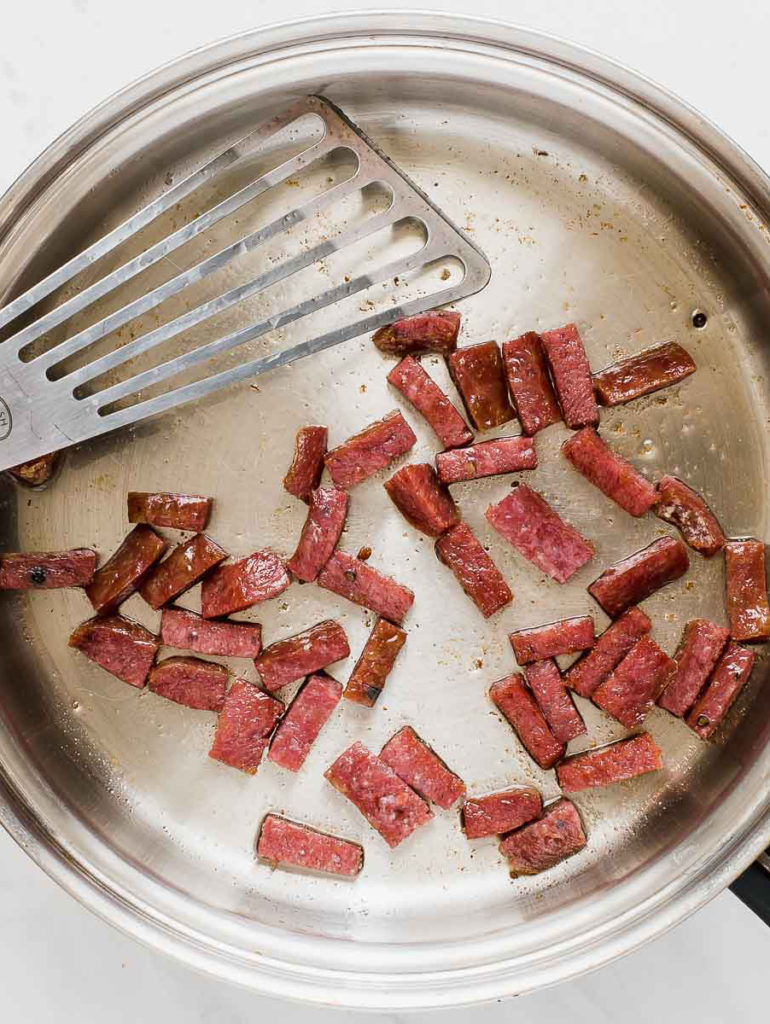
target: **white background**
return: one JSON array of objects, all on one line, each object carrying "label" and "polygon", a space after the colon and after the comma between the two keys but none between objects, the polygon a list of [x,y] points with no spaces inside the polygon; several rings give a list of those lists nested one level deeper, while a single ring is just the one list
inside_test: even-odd
[{"label": "white background", "polygon": [[[76,904],[30,863],[5,834],[0,832],[0,1019],[6,1024],[117,1024],[161,1021],[165,1024],[249,1024],[272,1012],[284,1024],[346,1024],[354,1016],[275,1003],[194,974],[122,937]],[[0,35],[0,122],[3,128],[0,189],[5,188],[38,152],[86,110],[133,79],[189,49],[254,26],[329,10],[322,0],[132,0],[127,4],[109,0],[5,0]],[[435,9],[495,17],[564,36],[625,62],[679,94],[717,123],[770,171],[770,119],[767,113],[767,47],[770,34],[770,6],[753,0],[648,0],[632,5],[619,0],[455,0],[433,1]],[[693,918],[652,945],[591,976],[521,1000],[442,1014],[449,1024],[495,1024],[502,1021],[544,1024],[684,1022],[753,1024],[767,1019],[766,979],[770,964],[770,931],[727,892]],[[365,4],[335,0],[334,9],[360,9]],[[403,6],[380,0],[379,7]],[[406,1019],[394,1013],[386,1021]]]}]

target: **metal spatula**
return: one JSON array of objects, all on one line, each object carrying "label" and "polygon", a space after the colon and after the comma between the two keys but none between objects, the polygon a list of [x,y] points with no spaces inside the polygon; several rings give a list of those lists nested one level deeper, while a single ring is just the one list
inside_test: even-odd
[{"label": "metal spatula", "polygon": [[[307,114],[323,119],[322,136],[278,165],[218,200],[215,205],[26,325],[0,344],[0,469],[5,469],[137,421],[338,344],[400,318],[464,298],[485,287],[491,272],[485,256],[343,113],[323,98],[311,96],[299,101],[169,189],[60,268],[0,310],[1,330],[128,241],[153,221],[245,159],[257,156],[277,133]],[[354,264],[341,283],[237,330],[218,334],[161,363],[139,371],[93,393],[86,393],[93,381],[144,354],[243,301],[406,218],[420,222],[426,238],[420,250],[387,263],[375,271],[360,272]],[[160,284],[29,359],[30,347],[53,330],[65,328],[83,311],[215,225],[319,159],[341,149],[351,151],[358,166],[353,175]],[[267,268],[256,276],[105,352],[102,346],[89,362],[88,347],[229,264],[369,184],[388,190],[391,199],[387,209]],[[242,361],[144,399],[142,393],[218,356],[380,283],[395,289],[402,279],[437,259],[456,258],[465,270],[461,280],[370,315],[347,316],[339,325],[292,346],[256,359],[247,350]],[[78,353],[76,368],[60,376],[51,371]]]}]

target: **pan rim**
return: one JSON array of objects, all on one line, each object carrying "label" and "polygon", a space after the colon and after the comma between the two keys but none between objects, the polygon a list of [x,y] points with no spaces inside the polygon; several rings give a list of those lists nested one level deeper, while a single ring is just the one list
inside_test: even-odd
[{"label": "pan rim", "polygon": [[[632,913],[582,932],[580,947],[574,942],[548,963],[517,965],[511,957],[472,967],[406,973],[337,971],[265,957],[250,961],[159,913],[132,901],[131,894],[112,885],[81,855],[68,849],[44,823],[4,767],[0,771],[0,823],[43,870],[76,899],[127,934],[209,974],[260,990],[264,994],[337,1007],[401,1010],[467,1005],[520,993],[573,977],[609,962],[663,933],[710,900],[754,859],[770,838],[770,807],[757,806],[740,831],[717,845],[687,880],[676,879],[649,896]],[[245,61],[276,57],[297,47],[374,36],[381,40],[429,37],[488,46],[517,55],[535,56],[594,80],[642,106],[702,152],[742,189],[765,219],[770,219],[770,181],[758,165],[734,142],[684,101],[620,64],[591,51],[544,34],[486,19],[445,15],[432,11],[388,10],[298,19],[233,36],[188,54],[139,79],[92,110],[54,142],[19,177],[0,200],[0,244],[38,198],[77,157],[118,124],[165,95]]]}]

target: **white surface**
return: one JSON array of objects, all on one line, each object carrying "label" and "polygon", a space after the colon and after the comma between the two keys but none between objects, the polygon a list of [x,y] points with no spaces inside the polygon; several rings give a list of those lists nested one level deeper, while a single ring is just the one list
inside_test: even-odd
[{"label": "white surface", "polygon": [[[281,1005],[198,976],[132,943],[78,906],[39,871],[4,834],[0,837],[0,1020],[28,1024],[117,1024],[161,1020],[166,1024],[241,1024],[273,1011],[284,1024],[335,1024],[353,1019],[331,1011]],[[193,3],[188,0],[133,0],[129,5],[107,0],[28,0],[23,4],[4,4],[0,56],[0,121],[5,129],[0,188],[4,188],[51,139],[107,94],[182,52],[258,24],[320,12],[329,6],[318,0]],[[753,0],[735,0],[729,5],[713,0],[648,0],[633,7],[611,0],[522,0],[515,4],[485,0],[432,3],[436,8],[506,19],[567,37],[613,56],[668,86],[717,122],[766,167],[770,169],[770,130],[765,112],[767,43],[770,8]],[[767,1017],[765,974],[770,958],[770,931],[727,892],[692,919],[656,943],[589,977],[515,1002],[442,1015],[452,1024],[496,1024],[501,1021],[578,1024],[622,1020],[626,1024],[678,1021],[764,1023]],[[335,0],[336,9],[359,9],[365,4]],[[380,0],[379,7],[403,6]]]}]

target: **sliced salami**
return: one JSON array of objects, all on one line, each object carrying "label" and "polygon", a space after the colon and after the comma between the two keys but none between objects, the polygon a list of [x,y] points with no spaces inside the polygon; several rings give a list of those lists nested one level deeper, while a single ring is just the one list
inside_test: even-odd
[{"label": "sliced salami", "polygon": [[660,706],[678,717],[683,717],[695,702],[716,664],[729,638],[729,633],[727,629],[705,619],[698,619],[687,623],[674,659],[675,666],[664,690],[658,700]]},{"label": "sliced salami", "polygon": [[431,537],[439,537],[459,522],[460,518],[457,508],[446,487],[440,484],[433,467],[428,464],[406,465],[383,484],[392,501],[407,521],[417,529]]},{"label": "sliced salami", "polygon": [[724,719],[732,704],[749,678],[756,656],[753,651],[731,641],[719,661],[706,688],[687,716],[686,723],[701,739],[709,739]]},{"label": "sliced salami", "polygon": [[163,610],[161,621],[161,637],[164,645],[203,654],[256,659],[261,649],[262,626],[257,623],[207,620],[192,612],[181,608],[168,607]]},{"label": "sliced salami", "polygon": [[557,769],[557,779],[562,790],[568,794],[590,788],[598,788],[624,781],[661,769],[663,765],[661,752],[648,732],[644,732],[629,738],[567,758]]},{"label": "sliced salami", "polygon": [[341,551],[337,550],[317,578],[317,585],[337,594],[356,604],[360,605],[393,622],[400,624],[414,602],[413,592],[377,570],[363,561]]},{"label": "sliced salami", "polygon": [[526,686],[521,674],[515,673],[491,685],[489,693],[490,697],[517,734],[524,747],[541,768],[549,769],[565,755],[565,745],[556,739],[532,694]]},{"label": "sliced salami", "polygon": [[638,640],[651,630],[651,621],[639,608],[631,607],[614,622],[601,634],[592,650],[569,668],[564,677],[565,683],[582,697],[590,698],[598,686],[612,671]]},{"label": "sliced salami", "polygon": [[300,770],[320,732],[332,714],[342,696],[342,685],[327,675],[317,674],[310,677],[301,688],[278,726],[270,746],[269,759],[289,771],[296,772]]},{"label": "sliced salami", "polygon": [[464,448],[438,453],[436,457],[436,467],[439,480],[443,483],[448,484],[537,468],[537,458],[534,442],[528,437],[514,436],[487,441]]},{"label": "sliced salami", "polygon": [[141,524],[133,529],[112,556],[95,574],[85,591],[98,615],[113,611],[139,588],[153,566],[167,549],[167,543],[150,526]]},{"label": "sliced salami", "polygon": [[316,672],[332,663],[348,657],[350,650],[345,630],[335,620],[325,620],[300,633],[276,642],[265,648],[254,662],[263,685],[271,693],[300,678]]},{"label": "sliced salami", "polygon": [[353,803],[391,848],[396,847],[418,828],[426,824],[433,816],[427,804],[380,758],[373,754],[361,742],[356,742],[341,754],[325,773],[325,777],[339,792]]},{"label": "sliced salami", "polygon": [[540,494],[524,484],[519,484],[503,500],[487,509],[486,518],[495,529],[522,555],[550,577],[560,583],[564,583],[594,556],[593,546],[582,537],[575,528],[565,522],[551,507]]},{"label": "sliced salami", "polygon": [[381,750],[380,757],[400,778],[425,799],[444,809],[450,808],[465,792],[465,784],[417,734],[411,726],[405,726],[390,738]]},{"label": "sliced salami", "polygon": [[510,394],[524,433],[530,436],[561,419],[561,414],[549,380],[544,352],[540,336],[533,332],[529,332],[516,339],[504,342],[502,348],[504,365]]},{"label": "sliced salami", "polygon": [[614,670],[594,691],[592,699],[595,704],[630,730],[643,723],[647,715],[662,692],[674,668],[674,663],[649,636],[643,636],[634,645]]},{"label": "sliced salami", "polygon": [[279,595],[290,585],[290,577],[283,562],[274,552],[264,549],[236,562],[220,565],[204,579],[201,592],[201,607],[204,618],[219,618],[244,609]]},{"label": "sliced salami", "polygon": [[689,355],[678,343],[667,343],[617,363],[595,374],[594,385],[602,405],[615,406],[654,392],[678,382],[696,371],[696,365]]},{"label": "sliced salami", "polygon": [[500,350],[496,342],[490,341],[456,350],[447,359],[450,374],[462,398],[468,415],[477,430],[486,430],[499,426],[511,420],[515,416],[508,397]]},{"label": "sliced salami", "polygon": [[211,498],[202,496],[162,492],[129,492],[127,499],[129,522],[147,524],[164,528],[172,528],[197,533],[204,531],[208,522],[213,503]]},{"label": "sliced salami", "polygon": [[344,691],[345,698],[356,703],[372,708],[381,695],[398,654],[406,641],[407,635],[404,630],[383,618],[378,619],[352,672]]},{"label": "sliced salami", "polygon": [[357,843],[323,833],[307,825],[291,821],[274,814],[267,814],[263,820],[257,844],[257,855],[274,866],[294,868],[346,877],[356,877],[363,867],[364,849]]},{"label": "sliced salami", "polygon": [[665,476],[658,482],[655,513],[663,520],[671,523],[678,529],[689,546],[707,557],[711,557],[725,546],[726,539],[718,520],[700,495],[677,478],[670,476]]},{"label": "sliced salami", "polygon": [[311,493],[319,486],[324,468],[324,458],[327,451],[328,429],[323,426],[306,426],[297,431],[293,461],[283,481],[284,489],[305,502],[309,501]]},{"label": "sliced salami", "polygon": [[412,405],[421,414],[445,448],[454,448],[470,443],[473,439],[473,434],[460,413],[445,393],[435,382],[417,360],[407,355],[388,375],[388,380]]},{"label": "sliced salami", "polygon": [[369,426],[326,454],[325,463],[335,485],[344,488],[349,488],[359,484],[380,470],[385,468],[411,448],[417,439],[410,426],[399,411],[393,411],[385,417]]},{"label": "sliced salami", "polygon": [[460,314],[454,311],[435,310],[404,318],[377,330],[372,339],[376,347],[388,355],[402,356],[428,353],[449,354],[456,348],[461,319]]},{"label": "sliced salami", "polygon": [[613,451],[591,427],[585,427],[567,440],[562,447],[563,453],[577,470],[608,497],[632,516],[639,517],[649,510],[657,500],[656,488],[629,462]]},{"label": "sliced salami", "polygon": [[203,534],[198,534],[188,541],[178,545],[164,561],[158,564],[150,570],[139,589],[142,597],[153,609],[158,609],[193,586],[203,575],[227,557],[227,552]]},{"label": "sliced salami", "polygon": [[310,493],[308,514],[302,530],[297,548],[286,565],[293,575],[304,582],[314,581],[333,553],[341,535],[346,521],[348,506],[348,493],[337,487],[317,488]]},{"label": "sliced salami", "polygon": [[220,711],[223,707],[228,677],[227,669],[220,665],[194,657],[184,656],[175,656],[164,660],[153,667],[149,675],[149,687],[151,691],[174,702],[194,709]]},{"label": "sliced salami", "polygon": [[17,480],[31,488],[40,488],[52,479],[58,462],[58,453],[51,453],[13,467],[8,471]]},{"label": "sliced salami", "polygon": [[212,746],[209,752],[210,757],[247,774],[256,773],[276,724],[285,708],[281,701],[265,693],[252,683],[236,678],[222,703]]},{"label": "sliced salami", "polygon": [[566,744],[579,735],[586,732],[586,726],[576,708],[571,695],[564,684],[557,665],[552,659],[531,663],[525,670],[526,678],[532,692],[554,736],[558,742]]},{"label": "sliced salami", "polygon": [[615,618],[631,605],[641,602],[662,587],[682,576],[689,568],[689,559],[684,544],[676,538],[668,536],[659,539],[640,551],[616,563],[607,569],[589,586],[588,590],[610,617]]},{"label": "sliced salami", "polygon": [[510,634],[509,638],[518,664],[523,666],[532,662],[543,661],[557,656],[591,649],[595,644],[594,621],[591,616],[578,616],[540,626],[523,629]]},{"label": "sliced salami", "polygon": [[74,630],[69,640],[69,646],[78,649],[88,658],[119,679],[139,688],[143,688],[160,644],[157,637],[138,623],[123,617],[115,615],[94,618],[83,623]]},{"label": "sliced salami", "polygon": [[97,560],[96,551],[85,548],[59,552],[21,553],[8,553],[0,554],[0,590],[13,589],[17,590],[58,589],[74,587],[88,587],[94,576]]},{"label": "sliced salami", "polygon": [[463,829],[468,840],[506,833],[538,817],[542,811],[542,797],[538,790],[531,787],[517,787],[478,797],[469,797],[463,805],[462,818]]},{"label": "sliced salami", "polygon": [[549,805],[540,819],[524,826],[503,839],[499,848],[507,860],[512,876],[533,875],[549,869],[586,847],[587,840],[577,807],[570,801],[562,798]]},{"label": "sliced salami", "polygon": [[575,324],[571,323],[561,328],[546,332],[541,337],[564,421],[569,428],[576,429],[587,426],[596,426],[599,422],[599,412],[594,393],[590,367],[583,343]]},{"label": "sliced salami", "polygon": [[513,600],[513,594],[501,573],[466,523],[461,522],[436,542],[436,556],[450,568],[466,594],[475,604],[484,617],[488,618]]},{"label": "sliced salami", "polygon": [[726,601],[731,637],[736,640],[747,641],[763,641],[770,638],[770,610],[766,578],[764,544],[757,539],[730,540],[725,547],[726,581]]}]

